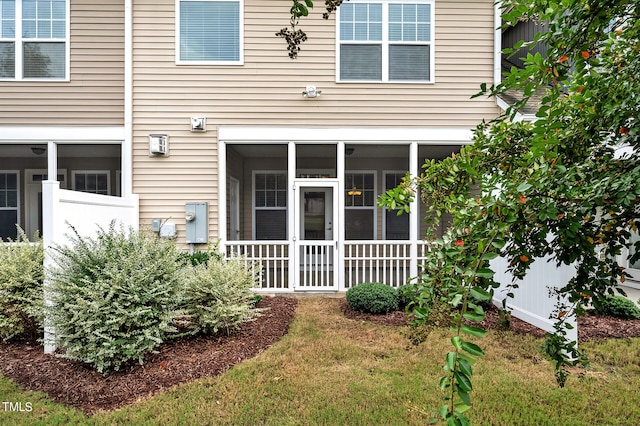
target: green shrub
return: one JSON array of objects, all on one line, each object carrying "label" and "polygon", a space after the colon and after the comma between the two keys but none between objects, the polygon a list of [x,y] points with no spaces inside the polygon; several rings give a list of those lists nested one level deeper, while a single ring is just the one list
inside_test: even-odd
[{"label": "green shrub", "polygon": [[119,229],[112,223],[108,230],[100,229],[95,238],[81,237],[73,227],[69,246],[55,246],[56,268],[52,270],[53,277],[51,289],[53,306],[48,310],[55,332],[55,344],[64,350],[64,357],[88,363],[101,373],[105,374],[118,369],[131,359],[142,363],[145,354],[157,347],[174,331],[173,322],[176,315],[176,301],[182,267],[177,260],[178,252],[173,242],[166,241],[149,232]]},{"label": "green shrub", "polygon": [[362,283],[349,289],[346,294],[346,299],[348,304],[352,309],[363,312],[377,314],[387,313],[393,311],[398,310],[398,295],[395,289],[385,284],[373,282],[368,283]]},{"label": "green shrub", "polygon": [[213,258],[207,262],[191,267],[186,277],[181,297],[181,302],[185,313],[183,326],[193,333],[213,333],[224,332],[228,334],[239,327],[242,323],[254,319],[261,311],[255,308],[256,296],[250,289],[257,286],[257,271],[252,264],[246,262],[240,258],[232,258],[225,261]]},{"label": "green shrub", "polygon": [[602,298],[598,304],[594,303],[594,307],[597,314],[618,317],[626,319],[640,319],[640,310],[634,302],[622,296],[617,295],[613,296],[609,295]]},{"label": "green shrub", "polygon": [[208,246],[207,251],[197,251],[193,253],[181,253],[179,257],[179,261],[185,261],[190,264],[194,266],[201,264],[207,263],[211,259],[219,260],[223,260],[224,258],[223,254],[218,251],[218,242],[212,246]]},{"label": "green shrub", "polygon": [[30,243],[23,230],[18,228],[19,235],[16,241],[9,240],[7,244],[0,243],[0,340],[5,341],[18,337],[27,337],[34,341],[41,333],[43,324],[44,312],[43,284],[44,278],[44,252],[41,240],[36,236],[35,241]]},{"label": "green shrub", "polygon": [[400,286],[397,288],[398,298],[398,308],[402,310],[412,305],[417,294],[418,293],[416,284],[406,284]]}]

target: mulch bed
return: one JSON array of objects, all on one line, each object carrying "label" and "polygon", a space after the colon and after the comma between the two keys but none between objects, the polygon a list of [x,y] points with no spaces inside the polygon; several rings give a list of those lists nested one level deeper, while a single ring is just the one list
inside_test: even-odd
[{"label": "mulch bed", "polygon": [[183,338],[170,341],[161,346],[158,353],[145,356],[144,365],[136,363],[106,377],[88,367],[84,364],[44,354],[42,346],[24,343],[0,344],[0,370],[3,376],[11,379],[24,389],[43,391],[54,401],[73,406],[89,414],[99,410],[108,410],[129,404],[157,393],[171,386],[222,373],[244,360],[254,356],[268,348],[286,334],[295,314],[297,298],[279,297],[263,297],[258,307],[268,309],[256,320],[243,324],[240,329],[229,336]]},{"label": "mulch bed", "polygon": [[[578,341],[585,341],[593,339],[640,337],[640,320],[628,320],[612,317],[596,315],[585,315],[578,318]],[[345,300],[341,300],[341,307],[346,317],[357,320],[371,321],[382,325],[395,326],[400,326],[408,324],[405,312],[399,311],[381,315],[367,314],[350,309]],[[543,338],[547,333],[539,328],[512,316],[509,330],[515,333],[528,334]],[[498,323],[498,310],[493,305],[487,312],[485,320],[480,324],[483,328],[490,329],[496,328]]]},{"label": "mulch bed", "polygon": [[[133,364],[122,370],[105,377],[81,363],[44,354],[41,346],[21,342],[9,344],[0,344],[0,373],[25,389],[45,392],[54,401],[73,406],[88,414],[101,410],[109,410],[133,403],[165,390],[170,386],[220,374],[246,359],[250,358],[265,350],[287,333],[295,314],[298,299],[287,297],[264,297],[258,307],[269,309],[257,320],[244,324],[241,329],[229,336],[203,337],[193,337],[173,340],[161,345],[159,353],[146,356],[144,365]],[[608,317],[587,316],[579,318],[579,339],[640,337],[640,320],[624,320]],[[355,320],[369,321],[388,326],[403,326],[407,324],[406,314],[402,310],[384,315],[372,315],[350,310],[344,298],[340,302],[344,316]],[[517,333],[527,333],[542,337],[545,332],[513,317],[510,329]],[[497,310],[490,310],[483,324],[487,329],[497,325]]]}]

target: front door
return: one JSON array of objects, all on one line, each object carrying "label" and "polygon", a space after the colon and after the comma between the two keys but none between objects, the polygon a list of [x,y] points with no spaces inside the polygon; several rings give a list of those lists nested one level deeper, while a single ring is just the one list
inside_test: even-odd
[{"label": "front door", "polygon": [[334,182],[320,182],[316,180],[311,182],[301,181],[296,181],[296,207],[294,235],[296,259],[294,263],[296,268],[296,290],[337,290],[337,275],[338,269],[334,266],[337,258],[337,230],[335,222],[337,215],[337,206],[334,199],[337,192],[338,184]]}]

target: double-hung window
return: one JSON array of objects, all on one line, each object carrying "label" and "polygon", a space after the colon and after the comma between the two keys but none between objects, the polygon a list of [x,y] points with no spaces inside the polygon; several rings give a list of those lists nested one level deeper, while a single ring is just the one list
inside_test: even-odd
[{"label": "double-hung window", "polygon": [[177,0],[176,27],[177,47],[176,62],[180,64],[242,65],[243,61],[243,0]]},{"label": "double-hung window", "polygon": [[254,172],[254,192],[253,196],[254,214],[254,239],[259,240],[285,240],[287,236],[287,175],[283,172],[278,172],[266,171],[266,172]]},{"label": "double-hung window", "polygon": [[0,0],[0,79],[9,80],[68,80],[68,27],[67,23],[68,9],[67,0]]},{"label": "double-hung window", "polygon": [[76,191],[86,192],[105,195],[110,195],[110,171],[72,171],[73,189]]},{"label": "double-hung window", "polygon": [[18,209],[19,204],[18,193],[18,171],[0,171],[0,241],[7,238],[16,239],[17,231],[16,224],[20,223]]},{"label": "double-hung window", "polygon": [[380,0],[376,1],[351,0],[341,4],[338,13],[338,64],[337,77],[338,81],[405,82],[433,82],[433,60],[434,56],[433,41],[433,0]]}]

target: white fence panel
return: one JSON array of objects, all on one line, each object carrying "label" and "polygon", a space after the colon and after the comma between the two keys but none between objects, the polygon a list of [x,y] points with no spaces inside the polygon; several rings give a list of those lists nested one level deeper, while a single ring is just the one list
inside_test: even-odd
[{"label": "white fence panel", "polygon": [[[512,311],[512,315],[546,331],[553,332],[554,316],[554,309],[557,303],[556,297],[550,294],[550,289],[558,289],[563,287],[569,280],[575,276],[575,267],[563,265],[557,268],[555,263],[550,263],[545,259],[539,259],[531,265],[530,269],[524,279],[516,281],[518,288],[512,289],[506,289],[514,277],[507,272],[508,262],[505,258],[497,258],[490,263],[496,274],[494,279],[502,285],[495,293],[494,300],[501,303],[507,292],[513,292],[514,298],[507,298],[507,305]],[[567,321],[575,328],[567,331],[567,339],[572,340],[577,340],[577,324],[574,316]]]},{"label": "white fence panel", "polygon": [[[42,186],[43,243],[45,250],[44,264],[46,269],[54,264],[49,248],[55,245],[63,246],[69,242],[67,235],[70,231],[67,222],[77,230],[78,234],[84,237],[91,237],[95,235],[98,227],[107,228],[114,219],[118,225],[122,224],[127,229],[131,227],[138,230],[139,218],[139,198],[135,195],[126,198],[86,193],[61,189],[58,181],[43,181]],[[55,349],[53,342],[53,331],[45,318],[45,353],[52,353]],[[45,268],[45,286],[47,282],[47,273]]]}]

